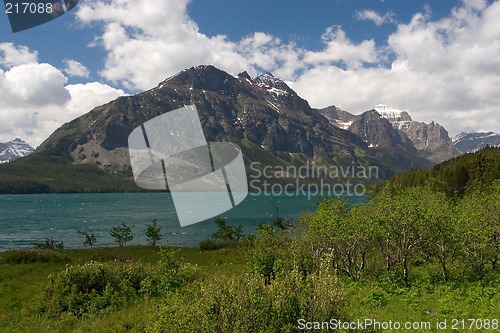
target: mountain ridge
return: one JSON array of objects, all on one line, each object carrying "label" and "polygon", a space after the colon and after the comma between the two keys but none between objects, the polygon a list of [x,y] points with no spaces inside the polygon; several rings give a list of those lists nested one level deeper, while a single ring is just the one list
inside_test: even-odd
[{"label": "mountain ridge", "polygon": [[[428,124],[422,122],[414,121],[407,111],[391,108],[384,104],[378,104],[370,110],[366,111],[359,115],[353,115],[346,111],[338,109],[334,106],[318,110],[335,125],[341,128],[344,128],[362,136],[365,136],[365,140],[370,146],[375,147],[380,145],[385,146],[403,146],[408,152],[415,153],[415,148],[419,155],[435,163],[438,163],[460,155],[461,153],[454,145],[445,128],[439,124],[432,122]],[[375,112],[388,121],[393,129],[400,134],[397,134],[390,128],[380,123],[382,121],[375,117],[370,117],[371,122],[377,122],[379,126],[371,125],[371,131],[366,124],[366,120],[360,120],[367,117],[371,112]],[[364,127],[364,131],[360,132],[359,126]],[[352,128],[352,123],[359,124]],[[392,137],[392,140],[387,140],[388,137]]]},{"label": "mountain ridge", "polygon": [[283,166],[304,165],[378,166],[382,180],[414,167],[429,168],[434,164],[399,147],[382,147],[371,149],[358,135],[335,126],[284,82],[267,72],[252,79],[246,72],[233,76],[210,65],[202,65],[187,69],[166,79],[150,90],[130,96],[123,96],[98,107],[60,127],[36,149],[32,160],[43,158],[65,165],[86,165],[125,177],[129,182],[132,178],[128,149],[128,136],[132,130],[147,121],[167,112],[192,104],[196,105],[204,133],[208,141],[228,141],[238,144],[242,147],[244,159],[247,166],[254,161]]}]

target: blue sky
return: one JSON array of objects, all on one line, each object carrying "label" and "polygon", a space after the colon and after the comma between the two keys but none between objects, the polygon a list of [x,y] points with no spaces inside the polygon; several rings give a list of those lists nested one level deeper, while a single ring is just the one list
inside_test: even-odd
[{"label": "blue sky", "polygon": [[6,14],[0,12],[0,89],[0,142],[19,136],[36,146],[60,125],[120,95],[133,93],[154,87],[157,83],[185,68],[208,62],[233,74],[246,70],[253,76],[269,70],[287,82],[314,107],[335,105],[354,113],[364,112],[380,102],[408,111],[416,120],[441,122],[452,134],[467,130],[500,130],[498,111],[500,97],[495,88],[500,82],[500,29],[496,23],[500,10],[499,1],[467,0],[462,1],[330,0],[298,1],[170,0],[155,2],[145,0],[81,0],[79,6],[67,14],[46,24],[15,34],[11,32]]}]

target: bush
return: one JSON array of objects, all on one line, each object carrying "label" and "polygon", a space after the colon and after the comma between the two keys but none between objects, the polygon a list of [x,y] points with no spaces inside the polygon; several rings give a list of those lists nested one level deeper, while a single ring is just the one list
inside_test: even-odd
[{"label": "bush", "polygon": [[298,272],[293,271],[288,274],[276,278],[271,285],[266,285],[264,279],[255,275],[250,275],[233,278],[221,278],[220,276],[213,280],[194,284],[170,294],[165,301],[154,308],[148,321],[146,332],[158,333],[163,332],[222,332],[296,332],[299,318],[313,318],[318,321],[328,321],[332,318],[345,319],[345,297],[336,281],[334,276],[325,271],[305,278]]},{"label": "bush", "polygon": [[289,250],[288,246],[291,240],[289,231],[285,230],[276,233],[276,230],[270,224],[260,224],[257,230],[257,235],[253,240],[253,245],[248,252],[247,257],[251,272],[257,274],[265,279],[266,284],[269,284],[276,275],[284,271],[286,264],[290,270],[291,268],[289,257]]},{"label": "bush", "polygon": [[83,236],[84,238],[83,245],[87,245],[93,248],[93,247],[97,241],[97,236],[98,238],[99,234],[96,234],[94,230],[90,228],[86,227],[83,229],[81,229],[77,231],[78,234]]},{"label": "bush", "polygon": [[161,227],[157,227],[157,219],[153,217],[150,224],[146,225],[146,229],[145,234],[151,246],[155,247],[157,242],[163,238],[163,236],[161,233]]},{"label": "bush", "polygon": [[67,313],[78,316],[88,313],[99,313],[105,311],[112,311],[126,306],[133,299],[153,297],[174,289],[178,288],[187,283],[194,281],[198,276],[197,266],[182,263],[174,258],[175,250],[166,247],[161,249],[162,258],[157,266],[132,261],[122,262],[117,261],[103,262],[92,261],[81,265],[69,266],[63,271],[55,275],[49,276],[49,286],[44,290],[36,308],[37,312],[57,317]]},{"label": "bush", "polygon": [[127,242],[132,241],[134,237],[134,233],[131,231],[134,226],[129,226],[124,223],[121,223],[121,224],[117,226],[113,226],[111,232],[110,230],[110,234],[115,240],[119,245],[121,247],[126,246]]},{"label": "bush", "polygon": [[199,242],[199,248],[202,252],[205,251],[210,251],[222,249],[227,248],[236,248],[240,245],[239,244],[238,242],[234,240],[216,241],[210,239],[206,239]]},{"label": "bush", "polygon": [[32,243],[35,249],[44,250],[64,249],[64,245],[63,241],[55,241],[52,236],[49,238],[45,238],[45,242],[36,242]]},{"label": "bush", "polygon": [[71,261],[71,258],[66,254],[50,250],[17,250],[15,251],[9,251],[3,254],[0,258],[0,263],[10,263],[17,264],[24,263],[45,262],[49,262],[66,263]]},{"label": "bush", "polygon": [[49,286],[42,295],[39,312],[57,316],[66,312],[79,316],[85,313],[96,313],[106,308],[120,308],[126,305],[128,301],[151,291],[143,289],[143,281],[152,276],[152,270],[150,266],[137,263],[108,262],[102,263],[92,261],[82,265],[70,266],[60,273],[54,276],[49,276]]},{"label": "bush", "polygon": [[221,217],[217,216],[214,221],[217,226],[217,231],[211,234],[211,238],[215,241],[219,240],[224,241],[231,240],[235,241],[239,241],[243,237],[242,230],[242,226],[235,227],[228,224],[228,222]]}]

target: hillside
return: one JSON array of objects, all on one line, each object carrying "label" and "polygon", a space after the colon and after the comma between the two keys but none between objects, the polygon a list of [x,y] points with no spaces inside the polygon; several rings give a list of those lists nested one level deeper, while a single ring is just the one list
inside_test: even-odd
[{"label": "hillside", "polygon": [[[400,174],[389,180],[389,183],[404,187],[409,187],[429,185],[452,196],[460,197],[470,192],[488,190],[495,180],[500,178],[500,148],[488,147],[480,150],[474,153],[465,154],[438,164],[430,170],[411,170],[405,173]],[[377,186],[380,189],[382,185]]]}]

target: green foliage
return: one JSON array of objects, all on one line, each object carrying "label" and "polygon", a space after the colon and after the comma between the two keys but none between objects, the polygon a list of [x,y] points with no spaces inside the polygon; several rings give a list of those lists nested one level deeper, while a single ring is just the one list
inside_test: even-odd
[{"label": "green foliage", "polygon": [[96,242],[97,242],[97,238],[99,235],[100,234],[96,234],[91,228],[86,227],[83,229],[81,229],[77,231],[78,234],[84,236],[84,238],[83,245],[87,245],[91,247],[91,249]]},{"label": "green foliage", "polygon": [[[399,175],[389,180],[389,183],[401,187],[409,187],[430,186],[435,190],[441,191],[452,197],[460,197],[476,191],[488,191],[495,179],[500,179],[500,148],[492,148],[488,147],[472,154],[467,154],[448,160],[437,165],[431,171],[421,170],[413,170]],[[376,192],[381,191],[384,185],[381,184],[377,186]]]},{"label": "green foliage", "polygon": [[270,224],[262,224],[258,227],[256,236],[253,240],[253,243],[248,252],[247,258],[251,272],[260,276],[263,277],[266,284],[270,284],[273,279],[279,274],[285,271],[285,264],[287,261],[286,247],[290,244],[291,240],[290,233],[284,229],[277,234],[276,231]]},{"label": "green foliage", "polygon": [[122,262],[118,261],[102,262],[91,261],[81,265],[67,266],[65,270],[57,274],[49,276],[49,285],[44,291],[35,308],[36,312],[58,317],[69,313],[78,317],[88,313],[92,314],[114,311],[124,307],[130,302],[136,299],[144,299],[157,296],[168,291],[173,290],[196,280],[199,274],[197,266],[180,262],[175,256],[177,252],[167,246],[160,249],[161,260],[158,265],[153,265],[130,261]]},{"label": "green foliage", "polygon": [[146,226],[146,230],[145,233],[148,240],[151,246],[156,246],[156,243],[164,237],[161,233],[161,227],[158,227],[156,218],[151,219],[151,223]]},{"label": "green foliage", "polygon": [[215,241],[211,239],[207,239],[199,242],[199,249],[202,251],[212,251],[227,248],[236,248],[240,246],[240,245],[237,241],[233,240]]},{"label": "green foliage", "polygon": [[50,156],[34,154],[11,163],[0,164],[0,194],[20,194],[43,193],[72,193],[103,192],[136,192],[141,191],[131,179],[119,173],[115,174],[110,173],[101,169],[95,165],[91,165],[73,164],[71,158],[59,157],[50,157]]},{"label": "green foliage", "polygon": [[44,250],[64,249],[64,245],[63,241],[58,241],[54,240],[53,234],[52,231],[50,237],[45,238],[45,242],[33,242],[32,245],[33,245],[35,249]]},{"label": "green foliage", "polygon": [[312,318],[319,321],[328,321],[332,318],[345,319],[345,296],[335,279],[326,269],[305,278],[294,270],[285,276],[277,277],[271,284],[267,284],[262,278],[255,275],[229,278],[221,277],[202,283],[191,285],[187,288],[183,288],[170,295],[161,304],[157,305],[148,321],[146,332],[222,332],[296,332],[298,318]]},{"label": "green foliage", "polygon": [[115,242],[119,244],[120,247],[126,246],[127,242],[132,241],[134,237],[134,233],[132,231],[133,226],[129,226],[122,222],[121,224],[117,226],[113,226],[111,232],[110,230],[110,234],[114,239],[115,237]]},{"label": "green foliage", "polygon": [[24,263],[45,262],[66,263],[71,261],[70,257],[64,253],[51,250],[18,250],[14,251],[9,251],[4,254],[0,259],[0,263],[6,263],[17,264]]},{"label": "green foliage", "polygon": [[217,216],[214,221],[217,226],[217,231],[210,235],[213,240],[220,240],[224,241],[228,240],[239,241],[243,237],[242,230],[242,226],[235,227],[228,224],[226,220],[218,216]]},{"label": "green foliage", "polygon": [[140,263],[128,262],[111,262],[101,263],[92,261],[81,265],[69,266],[62,272],[54,276],[49,277],[50,282],[48,287],[44,292],[39,303],[38,312],[47,314],[51,316],[59,316],[65,313],[69,313],[80,316],[86,313],[98,313],[105,309],[116,309],[124,306],[133,299],[154,292],[150,287],[156,285],[149,282],[154,275],[151,267]]}]

